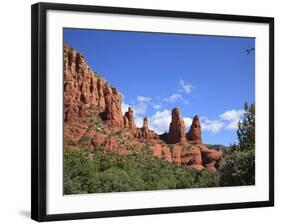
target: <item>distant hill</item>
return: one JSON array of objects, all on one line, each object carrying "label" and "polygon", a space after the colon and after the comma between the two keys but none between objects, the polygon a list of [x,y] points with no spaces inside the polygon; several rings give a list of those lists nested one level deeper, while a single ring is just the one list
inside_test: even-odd
[{"label": "distant hill", "polygon": [[225,151],[228,147],[224,145],[220,144],[204,144],[210,149],[212,149],[221,151]]}]

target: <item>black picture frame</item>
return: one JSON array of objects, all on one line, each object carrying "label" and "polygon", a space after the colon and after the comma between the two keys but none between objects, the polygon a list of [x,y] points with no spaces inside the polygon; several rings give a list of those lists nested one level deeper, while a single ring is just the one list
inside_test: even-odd
[{"label": "black picture frame", "polygon": [[[32,138],[31,173],[32,177],[31,184],[31,218],[37,221],[47,221],[79,219],[108,217],[171,213],[200,211],[245,208],[263,207],[274,206],[274,18],[266,17],[232,15],[175,11],[154,10],[146,9],[110,7],[67,4],[42,3],[32,4],[32,17],[31,21],[32,29],[31,59],[32,63],[31,70],[32,81],[31,86],[32,90],[31,121],[32,132],[31,134]],[[130,15],[155,16],[212,20],[249,22],[269,24],[269,115],[269,184],[269,200],[263,201],[236,203],[214,204],[190,206],[167,207],[106,211],[77,213],[59,214],[54,214],[50,215],[46,214],[46,132],[46,111],[47,107],[46,102],[46,34],[46,12],[49,10],[57,10],[81,12],[93,12],[108,13]]]}]

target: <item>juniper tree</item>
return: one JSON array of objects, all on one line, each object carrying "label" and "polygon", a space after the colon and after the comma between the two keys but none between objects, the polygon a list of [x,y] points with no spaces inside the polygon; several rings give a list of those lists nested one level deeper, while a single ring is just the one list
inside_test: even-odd
[{"label": "juniper tree", "polygon": [[255,148],[255,105],[253,104],[252,103],[249,107],[247,103],[247,101],[244,105],[244,109],[243,120],[238,122],[238,127],[237,134],[239,142],[239,147],[241,151],[246,151],[251,150]]}]

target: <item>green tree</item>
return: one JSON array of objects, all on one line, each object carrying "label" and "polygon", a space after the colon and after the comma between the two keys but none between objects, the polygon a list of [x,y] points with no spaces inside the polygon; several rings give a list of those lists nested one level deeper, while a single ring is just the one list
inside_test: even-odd
[{"label": "green tree", "polygon": [[250,185],[254,185],[255,183],[255,154],[254,150],[248,150],[250,151],[245,151],[235,152],[231,154],[226,155],[223,161],[222,162],[220,169],[220,185],[223,186],[233,186]]},{"label": "green tree", "polygon": [[255,107],[254,103],[249,106],[245,102],[244,109],[243,120],[238,122],[238,126],[237,135],[239,142],[236,146],[236,144],[230,145],[230,153],[226,154],[224,159],[221,164],[219,171],[220,171],[220,185],[223,186],[255,185]]},{"label": "green tree", "polygon": [[206,171],[197,171],[190,168],[175,165],[162,160],[156,159],[141,152],[125,156],[118,155],[114,153],[108,154],[104,154],[96,152],[92,158],[89,158],[86,151],[75,151],[71,152],[64,152],[64,193],[67,194],[90,193],[111,192],[137,191],[142,190],[153,190],[178,189],[196,187],[213,187],[218,186],[218,174]]},{"label": "green tree", "polygon": [[244,106],[244,116],[242,121],[239,121],[238,126],[237,135],[239,142],[239,148],[241,151],[245,151],[252,150],[255,148],[255,105],[253,104],[252,103],[249,107],[247,103],[247,101]]}]

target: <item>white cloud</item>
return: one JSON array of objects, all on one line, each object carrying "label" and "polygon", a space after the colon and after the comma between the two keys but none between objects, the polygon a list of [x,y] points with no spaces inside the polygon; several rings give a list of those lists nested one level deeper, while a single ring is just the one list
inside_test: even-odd
[{"label": "white cloud", "polygon": [[153,108],[158,110],[162,107],[161,104],[155,104],[154,103]]},{"label": "white cloud", "polygon": [[125,98],[125,94],[123,94],[123,93],[119,91],[122,97],[123,100]]},{"label": "white cloud", "polygon": [[138,115],[142,115],[146,113],[148,105],[146,104],[148,103],[138,103],[135,105],[133,105],[133,109],[135,114]]},{"label": "white cloud", "polygon": [[133,110],[135,116],[145,114],[147,110],[148,105],[145,103],[139,103],[132,105],[126,104],[128,103],[123,102],[121,106],[122,106],[122,112],[124,115],[127,110],[128,112],[128,107],[131,107]]},{"label": "white cloud", "polygon": [[183,119],[185,123],[186,128],[188,131],[190,127],[192,123],[192,121],[193,119],[188,117],[184,117]]},{"label": "white cloud", "polygon": [[140,128],[141,127],[143,126],[143,117],[142,115],[144,111],[144,108],[140,108],[142,107],[139,105],[135,105],[133,106],[128,104],[124,102],[122,102],[122,110],[123,116],[127,110],[128,112],[128,107],[131,107],[133,109],[134,115],[134,119],[136,126]]},{"label": "white cloud", "polygon": [[243,114],[244,111],[242,110],[230,110],[228,111],[227,111],[219,116],[221,119],[229,121],[232,120],[236,120],[240,118]]},{"label": "white cloud", "polygon": [[140,128],[143,126],[143,118],[138,116],[137,115],[134,119],[136,126]]},{"label": "white cloud", "polygon": [[228,125],[227,124],[225,128],[227,129],[234,130],[232,129],[237,129],[238,128],[238,124],[239,120],[235,121],[230,122]]},{"label": "white cloud", "polygon": [[[155,113],[150,117],[148,119],[149,128],[159,134],[163,134],[164,132],[168,132],[170,123],[171,121],[171,111],[166,109],[162,111],[158,111]],[[183,118],[186,126],[187,131],[188,130],[192,122],[192,118],[186,117]]]},{"label": "white cloud", "polygon": [[123,101],[122,104],[122,109],[123,115],[128,109],[128,107],[131,107],[133,110],[135,115],[142,115],[146,113],[149,103],[150,105],[151,98],[149,97],[141,96],[137,96],[137,102],[130,104],[128,104]]},{"label": "white cloud", "polygon": [[178,94],[174,94],[166,98],[164,98],[164,102],[165,101],[172,103],[176,102],[177,101],[182,99],[182,95]]},{"label": "white cloud", "polygon": [[[132,108],[134,112],[134,116],[137,127],[142,127],[143,123],[143,118],[147,112],[148,106],[152,106],[153,108],[157,110],[153,115],[149,117],[149,128],[160,134],[165,133],[163,132],[168,131],[171,120],[171,112],[167,109],[160,111],[159,110],[162,106],[161,104],[153,104],[150,97],[146,97],[138,96],[136,103],[131,105],[124,102],[122,104],[122,110],[123,114],[128,110],[128,106]],[[215,134],[219,132],[223,129],[229,130],[233,130],[237,129],[238,120],[239,121],[243,115],[244,110],[236,110],[232,109],[234,110],[229,110],[219,115],[217,119],[209,120],[208,117],[204,116],[201,117],[201,126],[203,131],[211,132],[211,133]],[[179,94],[174,94],[169,97],[163,100],[170,102],[174,102],[178,100],[182,100],[182,96]],[[185,123],[187,132],[188,131],[192,122],[192,118],[184,117],[183,119]]]},{"label": "white cloud", "polygon": [[164,110],[162,111],[158,111],[155,113],[150,117],[148,119],[149,128],[159,134],[161,134],[165,132],[166,131],[168,131],[171,120],[171,112],[168,110]]},{"label": "white cloud", "polygon": [[146,114],[148,107],[149,103],[150,105],[151,98],[149,97],[141,96],[137,96],[137,102],[134,103],[130,105],[124,102],[122,104],[122,109],[123,115],[128,109],[128,107],[131,107],[133,109],[135,117],[136,116],[137,118],[137,116]]},{"label": "white cloud", "polygon": [[141,96],[137,96],[137,101],[140,102],[148,103],[152,100],[151,99],[150,97]]},{"label": "white cloud", "polygon": [[239,120],[240,120],[242,116],[244,111],[242,110],[230,110],[228,111],[227,111],[219,116],[220,118],[221,119],[227,122],[228,122],[225,127],[227,129],[237,129]]},{"label": "white cloud", "polygon": [[134,115],[134,119],[137,127],[142,127],[143,123],[143,118],[147,112],[148,106],[150,103],[151,99],[150,97],[138,96],[137,97],[137,102],[131,105],[124,102],[122,102],[122,110],[123,116],[127,110],[128,112],[128,107],[131,107],[133,111]]},{"label": "white cloud", "polygon": [[223,122],[220,120],[210,120],[205,117],[202,119],[201,117],[201,126],[203,131],[206,131],[211,132],[215,134],[219,132],[224,126],[224,122]]},{"label": "white cloud", "polygon": [[182,102],[187,105],[189,105],[189,101],[185,100]]},{"label": "white cloud", "polygon": [[123,116],[127,110],[128,112],[128,107],[132,107],[130,105],[124,102],[123,101],[121,105],[122,111]]},{"label": "white cloud", "polygon": [[179,82],[180,86],[180,91],[185,92],[187,94],[191,93],[194,88],[191,84],[185,83],[184,80],[180,80]]},{"label": "white cloud", "polygon": [[214,120],[209,120],[206,116],[202,117],[201,118],[202,123],[201,121],[202,130],[214,133],[217,133],[223,129],[233,130],[237,129],[238,125],[237,125],[239,120],[240,120],[243,115],[244,110],[229,110],[219,115],[219,118]]}]

